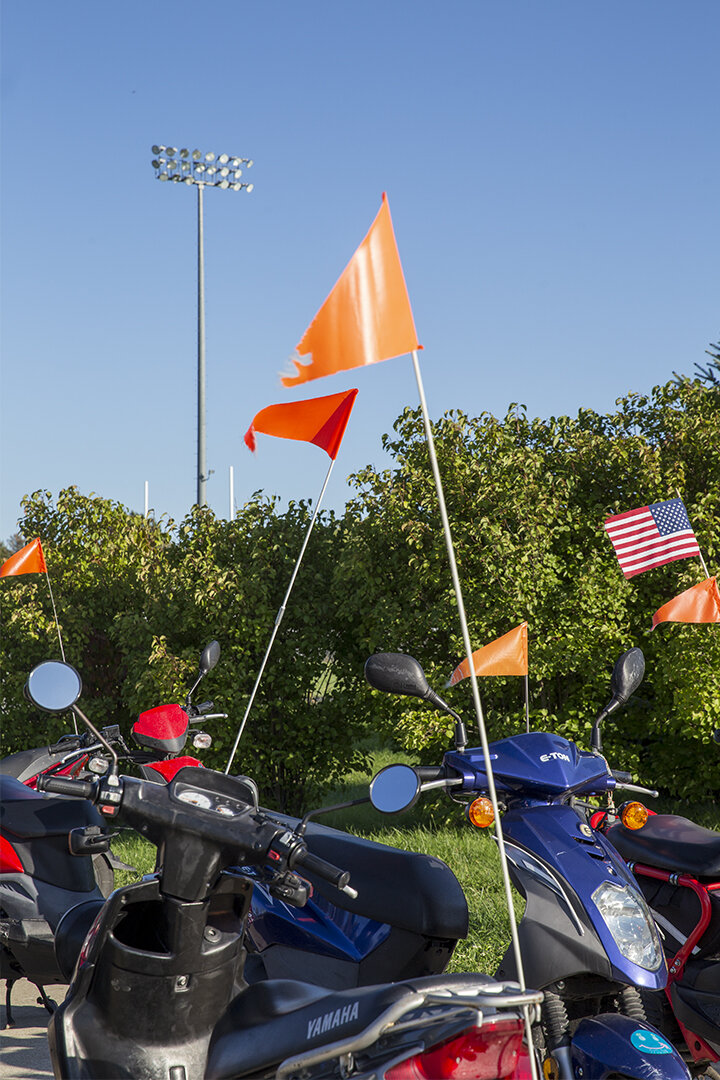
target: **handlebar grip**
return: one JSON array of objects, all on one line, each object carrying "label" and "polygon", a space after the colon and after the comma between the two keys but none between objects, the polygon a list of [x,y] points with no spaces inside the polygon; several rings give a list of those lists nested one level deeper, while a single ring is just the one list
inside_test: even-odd
[{"label": "handlebar grip", "polygon": [[322,858],[307,851],[301,851],[291,860],[292,868],[302,868],[326,881],[341,891],[346,887],[350,879],[350,873],[340,869]]},{"label": "handlebar grip", "polygon": [[632,782],[632,774],[630,773],[617,770],[611,770],[611,774],[613,778],[617,781],[621,783],[628,783]]},{"label": "handlebar grip", "polygon": [[83,781],[65,777],[41,775],[37,781],[37,790],[61,795],[65,795],[80,798],[93,799],[97,787],[93,781]]}]

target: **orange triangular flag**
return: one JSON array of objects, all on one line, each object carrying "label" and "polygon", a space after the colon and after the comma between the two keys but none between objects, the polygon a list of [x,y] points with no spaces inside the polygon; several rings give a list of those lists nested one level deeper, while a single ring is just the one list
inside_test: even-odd
[{"label": "orange triangular flag", "polygon": [[306,364],[293,360],[297,374],[280,378],[283,385],[289,387],[343,370],[370,364],[411,352],[419,347],[411,308],[395,238],[386,195],[383,193],[381,208],[369,231],[297,346],[299,356],[311,354],[313,359]]},{"label": "orange triangular flag", "polygon": [[[527,622],[523,622],[511,631],[474,652],[472,656],[474,674],[480,676],[509,675],[526,675],[528,671],[528,653]],[[467,658],[452,673],[447,685],[453,685],[470,675]]]},{"label": "orange triangular flag", "polygon": [[720,623],[720,596],[715,576],[702,581],[686,590],[658,609],[652,617],[652,630],[661,622],[673,621],[688,623]]},{"label": "orange triangular flag", "polygon": [[0,568],[0,577],[20,575],[28,573],[47,573],[47,568],[39,537],[35,539],[13,554]]},{"label": "orange triangular flag", "polygon": [[244,437],[245,444],[253,451],[256,447],[255,431],[278,437],[310,442],[325,450],[332,459],[336,458],[358,391],[353,389],[348,391],[298,402],[277,404],[266,407],[256,415]]}]

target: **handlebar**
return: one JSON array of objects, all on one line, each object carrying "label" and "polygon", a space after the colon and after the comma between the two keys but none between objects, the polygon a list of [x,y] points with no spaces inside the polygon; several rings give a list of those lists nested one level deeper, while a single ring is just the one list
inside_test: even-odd
[{"label": "handlebar", "polygon": [[616,790],[623,790],[647,795],[653,798],[658,798],[660,793],[656,790],[647,788],[637,785],[629,783],[616,783]]},{"label": "handlebar", "polygon": [[[342,870],[320,857],[301,849],[295,856],[291,856],[288,861],[291,868],[303,869],[321,878],[341,891],[346,891],[350,877],[349,872]],[[357,895],[354,890],[350,890],[351,894]]]},{"label": "handlebar", "polygon": [[[281,874],[285,869],[307,871],[354,898],[358,893],[348,885],[350,874],[308,851],[302,837],[247,801],[246,787],[230,776],[190,767],[180,771],[169,785],[160,785],[133,777],[104,776],[93,781],[82,781],[64,777],[41,776],[37,788],[54,794],[90,799],[104,813],[142,832],[150,842],[164,851],[160,887],[170,895],[187,900],[202,899],[209,882],[219,869],[237,865],[238,855],[246,862],[267,867]],[[190,848],[194,853],[192,860],[186,857]]]},{"label": "handlebar", "polygon": [[58,777],[50,775],[39,775],[36,785],[37,790],[50,793],[94,800],[98,785],[93,781],[85,781],[64,777]]},{"label": "handlebar", "polygon": [[632,782],[632,774],[630,773],[617,770],[611,770],[611,774],[614,779],[619,783],[623,784]]}]

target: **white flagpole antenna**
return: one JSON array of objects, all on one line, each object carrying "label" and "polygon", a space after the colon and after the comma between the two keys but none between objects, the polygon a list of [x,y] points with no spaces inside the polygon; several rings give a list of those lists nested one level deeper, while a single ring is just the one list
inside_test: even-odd
[{"label": "white flagpole antenna", "polygon": [[234,521],[234,466],[230,464],[229,469],[229,520]]},{"label": "white flagpole antenna", "polygon": [[[45,572],[49,590],[53,611],[60,649],[62,661],[66,663],[66,659],[56,607],[48,570],[46,565]],[[73,712],[73,722],[75,734],[78,733],[77,721]]]},{"label": "white flagpole antenna", "polygon": [[225,774],[229,773],[245,725],[255,698],[270,652],[286,609],[287,603],[291,592],[319,510],[331,474],[335,459],[332,458],[297,560],[284,598],[276,616],[271,636],[264,656],[240,726],[225,770]]},{"label": "white flagpole antenna", "polygon": [[[710,576],[708,569],[706,565],[701,551],[698,544],[698,556],[700,560],[706,578],[709,578]],[[676,493],[678,498],[682,501],[684,507],[684,501],[680,493],[679,489],[676,488]]]},{"label": "white flagpole antenna", "polygon": [[526,733],[530,731],[529,697],[529,676],[526,671],[524,678],[525,686],[525,701],[526,723]]},{"label": "white flagpole antenna", "polygon": [[477,679],[472,659],[472,650],[449,523],[420,370],[417,351],[413,349],[412,358],[420,399],[429,454],[437,492],[446,545],[462,631],[484,759],[484,764],[488,780],[488,789],[494,812],[496,832],[513,948],[519,983],[522,989],[526,989],[524,972],[514,911],[513,899],[497,797]]}]

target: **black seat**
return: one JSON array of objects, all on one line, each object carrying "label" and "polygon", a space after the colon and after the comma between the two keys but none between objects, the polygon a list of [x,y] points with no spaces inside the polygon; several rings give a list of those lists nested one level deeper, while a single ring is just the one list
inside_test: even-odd
[{"label": "black seat", "polygon": [[649,865],[672,872],[685,873],[697,878],[720,878],[720,833],[702,827],[683,817],[672,815],[652,815],[642,829],[630,830],[621,824],[615,825],[608,830],[607,837],[625,861]]},{"label": "black seat", "polygon": [[[353,1036],[361,1032],[409,991],[447,991],[467,994],[472,991],[502,994],[503,984],[489,976],[481,974],[435,975],[434,976],[337,992],[329,992],[319,987],[293,980],[271,980],[251,985],[233,1000],[214,1030],[209,1049],[205,1080],[235,1080],[241,1067],[242,1075],[250,1075],[277,1065],[288,1057]],[[510,984],[509,988],[516,989],[518,984]]]},{"label": "black seat", "polygon": [[[457,939],[466,937],[468,932],[468,909],[463,891],[453,872],[442,860],[428,855],[406,851],[364,839],[321,825],[310,823],[305,834],[308,849],[313,853],[350,872],[350,884],[358,893],[357,900],[338,892],[310,873],[302,872],[313,884],[315,890],[336,906],[376,921],[429,937]],[[295,827],[299,820],[272,813],[273,817]]]},{"label": "black seat", "polygon": [[37,837],[56,836],[89,825],[103,825],[100,815],[87,800],[47,796],[28,787],[13,777],[0,774],[0,826],[3,831],[25,840]]},{"label": "black seat", "polygon": [[247,1075],[267,1069],[296,1054],[361,1032],[388,1007],[406,993],[403,984],[366,987],[331,993],[320,987],[293,980],[270,980],[249,986],[233,1000],[214,1030],[209,1049],[205,1075],[206,1080],[234,1080],[238,1075],[238,1066]]}]

